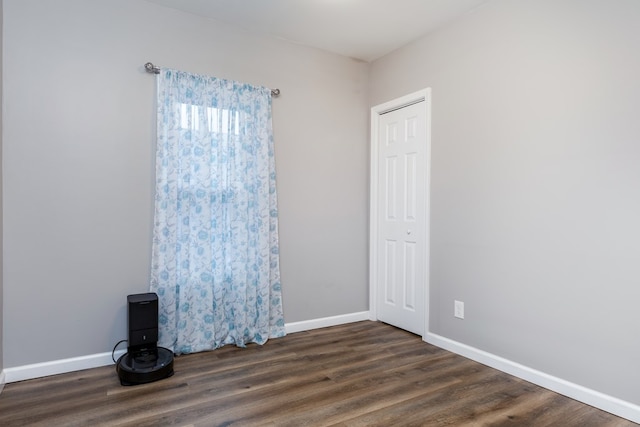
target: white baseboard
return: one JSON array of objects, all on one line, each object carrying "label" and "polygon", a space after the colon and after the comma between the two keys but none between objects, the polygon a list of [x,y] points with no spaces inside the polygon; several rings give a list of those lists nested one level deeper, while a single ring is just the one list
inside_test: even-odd
[{"label": "white baseboard", "polygon": [[[109,365],[113,364],[111,352],[103,353],[46,362],[3,369],[0,380],[4,380],[6,374],[6,383],[10,383],[20,381],[48,376],[76,371]],[[292,333],[349,323],[370,319],[368,310],[367,312],[354,313],[285,324],[285,329],[287,333]],[[124,350],[119,350],[115,352],[116,361],[126,351]]]},{"label": "white baseboard", "polygon": [[528,367],[481,350],[432,333],[426,333],[424,341],[465,357],[548,389],[576,400],[640,424],[640,406],[596,391]]},{"label": "white baseboard", "polygon": [[321,328],[368,320],[369,320],[369,311],[360,312],[310,320],[290,323],[285,323],[285,329],[287,333],[292,333],[306,331]]},{"label": "white baseboard", "polygon": [[[104,366],[113,364],[112,355],[111,351],[106,353],[102,353],[84,356],[27,365],[11,368],[7,368],[3,371],[6,375],[6,382],[9,383],[48,376]],[[114,356],[117,360],[121,355],[125,353],[125,350],[117,350]]]}]

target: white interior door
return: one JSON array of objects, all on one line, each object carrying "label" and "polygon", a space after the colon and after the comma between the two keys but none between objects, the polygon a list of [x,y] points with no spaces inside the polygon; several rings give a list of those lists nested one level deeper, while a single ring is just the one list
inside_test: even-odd
[{"label": "white interior door", "polygon": [[371,207],[375,210],[372,215],[372,233],[374,248],[372,255],[373,292],[376,296],[375,309],[377,319],[422,336],[427,331],[428,253],[428,185],[429,169],[428,118],[429,97],[402,107],[377,113],[377,134],[376,149],[371,151],[378,157],[372,160],[372,169],[377,172],[372,183],[376,187]]}]

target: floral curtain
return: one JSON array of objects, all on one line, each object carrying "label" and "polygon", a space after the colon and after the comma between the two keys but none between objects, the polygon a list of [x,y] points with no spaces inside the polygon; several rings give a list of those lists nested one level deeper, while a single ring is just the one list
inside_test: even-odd
[{"label": "floral curtain", "polygon": [[159,345],[181,354],[214,349],[226,344],[244,346],[251,341],[262,345],[269,338],[285,336],[279,266],[277,208],[274,151],[271,124],[271,89],[168,69],[162,69],[157,78],[158,92],[155,216],[153,236],[150,290],[159,296]]}]

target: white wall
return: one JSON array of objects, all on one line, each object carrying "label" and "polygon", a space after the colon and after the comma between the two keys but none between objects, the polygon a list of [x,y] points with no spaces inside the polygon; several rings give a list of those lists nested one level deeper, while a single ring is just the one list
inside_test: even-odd
[{"label": "white wall", "polygon": [[367,193],[368,189],[367,92],[368,65],[320,51],[239,31],[217,22],[153,5],[141,0],[5,0],[4,5],[4,178],[4,368],[110,351],[115,342],[126,337],[126,295],[148,290],[153,190],[154,77],[142,71],[144,62],[281,89],[283,95],[274,101],[274,129],[280,205],[281,257],[285,321],[293,322],[367,310]]},{"label": "white wall", "polygon": [[[373,63],[370,77],[372,106],[425,87],[432,87],[433,105],[431,216],[431,286],[430,329],[434,333],[635,404],[640,404],[637,387],[640,382],[638,329],[640,314],[636,304],[640,299],[640,135],[640,2],[633,0],[495,0],[453,24]],[[465,302],[465,321],[453,318],[453,299]]]},{"label": "white wall", "polygon": [[[0,253],[0,392],[2,391],[4,380],[3,369],[4,365],[3,358],[3,267],[3,258]],[[2,155],[3,147],[2,126],[2,115],[0,112],[0,249],[3,235],[3,198],[2,193],[3,185],[2,176],[3,178]],[[2,93],[2,68],[3,57],[2,53],[3,39],[3,31],[2,27],[3,19],[2,9],[4,0],[0,0],[0,100],[4,99],[3,98]],[[1,100],[0,102],[0,109],[1,108]]]}]

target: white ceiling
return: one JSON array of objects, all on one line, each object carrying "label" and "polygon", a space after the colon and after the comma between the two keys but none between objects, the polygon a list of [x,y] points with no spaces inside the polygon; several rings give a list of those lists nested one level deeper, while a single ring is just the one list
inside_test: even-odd
[{"label": "white ceiling", "polygon": [[257,33],[270,35],[297,43],[322,49],[345,56],[367,61],[372,61],[428,33],[484,3],[489,0],[146,0],[156,4],[204,16],[220,21],[227,22]]}]

